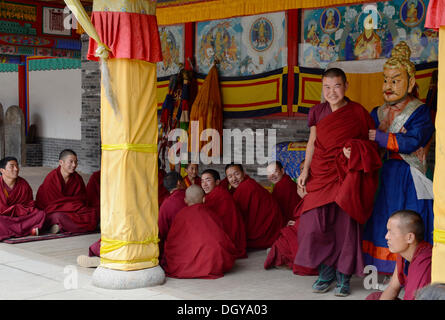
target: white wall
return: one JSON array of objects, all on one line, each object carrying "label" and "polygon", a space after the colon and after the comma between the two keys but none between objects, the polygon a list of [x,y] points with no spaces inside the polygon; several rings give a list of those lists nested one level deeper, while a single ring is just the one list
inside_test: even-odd
[{"label": "white wall", "polygon": [[2,104],[4,112],[6,112],[6,109],[12,105],[19,105],[18,90],[18,72],[2,72],[0,75],[0,103]]},{"label": "white wall", "polygon": [[81,69],[76,70],[30,71],[29,86],[29,110],[30,124],[37,124],[37,136],[42,137],[51,138],[81,140],[81,124],[80,120],[81,114]]}]

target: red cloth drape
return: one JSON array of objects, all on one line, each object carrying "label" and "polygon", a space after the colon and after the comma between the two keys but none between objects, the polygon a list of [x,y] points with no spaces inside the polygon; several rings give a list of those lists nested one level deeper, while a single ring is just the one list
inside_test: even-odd
[{"label": "red cloth drape", "polygon": [[432,245],[427,242],[423,241],[418,244],[408,268],[408,275],[405,275],[404,271],[406,262],[400,255],[397,255],[396,264],[397,265],[398,277],[400,284],[405,287],[405,291],[404,300],[415,300],[415,295],[417,290],[423,288],[431,283],[431,269],[432,249]]},{"label": "red cloth drape", "polygon": [[221,223],[215,218],[213,213],[202,204],[196,204],[191,206],[184,208],[178,213],[170,229],[164,249],[164,258],[162,261],[162,266],[167,276],[178,278],[200,278],[213,279],[221,277],[232,268],[237,252],[232,241],[223,229]]},{"label": "red cloth drape", "polygon": [[[310,168],[310,172],[306,188],[308,193],[303,199],[299,212],[301,214],[311,209],[335,202],[354,219],[362,225],[368,218],[372,211],[373,202],[365,199],[373,200],[378,182],[378,168],[382,165],[378,152],[377,144],[369,140],[368,131],[375,128],[374,122],[367,111],[361,105],[351,101],[347,105],[323,118],[317,125],[317,137],[315,143],[315,148]],[[343,154],[343,147],[351,147],[351,157],[349,161]]]},{"label": "red cloth drape", "polygon": [[[111,50],[108,58],[123,58],[141,60],[154,63],[162,61],[162,53],[156,16],[136,13],[124,12],[114,12],[110,11],[104,12],[93,11],[92,16],[92,21],[102,42],[108,46]],[[90,60],[98,61],[99,59],[94,55],[97,48],[97,42],[91,38],[87,58]]]},{"label": "red cloth drape", "polygon": [[286,174],[284,174],[281,180],[274,186],[272,194],[277,201],[281,209],[282,213],[284,217],[283,224],[286,225],[289,220],[294,220],[293,214],[295,208],[301,200],[301,197],[297,194],[298,187],[296,183]]},{"label": "red cloth drape", "polygon": [[73,232],[85,232],[95,230],[97,225],[96,212],[93,208],[87,206],[87,201],[86,188],[83,179],[79,174],[75,172],[71,174],[66,184],[60,171],[60,166],[48,174],[44,181],[37,191],[36,200],[37,207],[45,211],[47,215],[48,224],[59,224],[62,231]]},{"label": "red cloth drape", "polygon": [[445,26],[445,2],[442,0],[430,0],[429,3],[426,16],[425,24],[425,28],[439,29],[441,25],[442,26]]},{"label": "red cloth drape", "polygon": [[238,252],[237,257],[246,257],[246,236],[244,222],[236,204],[231,194],[227,190],[220,186],[216,186],[210,193],[205,196],[205,205],[220,219],[225,231],[232,240]]},{"label": "red cloth drape", "polygon": [[283,217],[279,205],[269,192],[253,179],[246,175],[244,179],[234,191],[233,197],[239,208],[243,218],[246,230],[247,243],[247,247],[260,249],[270,247],[278,237],[281,228],[283,224]]}]

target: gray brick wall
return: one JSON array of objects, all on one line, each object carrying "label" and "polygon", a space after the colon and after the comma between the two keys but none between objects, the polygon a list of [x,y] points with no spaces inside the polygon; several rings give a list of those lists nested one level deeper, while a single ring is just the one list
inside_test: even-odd
[{"label": "gray brick wall", "polygon": [[47,138],[37,137],[37,143],[41,145],[42,159],[42,166],[50,167],[54,168],[58,166],[58,159],[60,152],[64,149],[71,149],[78,154],[79,162],[79,170],[82,171],[80,168],[83,161],[80,153],[81,147],[81,140],[60,139],[52,138]]}]

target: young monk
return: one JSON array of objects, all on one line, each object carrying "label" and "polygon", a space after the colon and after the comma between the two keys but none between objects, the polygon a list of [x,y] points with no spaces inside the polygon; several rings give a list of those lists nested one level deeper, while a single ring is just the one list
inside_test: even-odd
[{"label": "young monk", "polygon": [[278,236],[284,219],[281,212],[279,205],[270,193],[253,179],[246,175],[241,164],[228,164],[225,169],[225,172],[229,183],[234,190],[233,197],[243,217],[246,230],[247,244],[247,248],[260,249],[269,248]]},{"label": "young monk", "polygon": [[96,210],[92,207],[88,207],[86,188],[82,177],[75,171],[77,167],[77,155],[73,150],[65,149],[59,154],[59,167],[49,173],[40,187],[37,192],[36,199],[37,207],[45,211],[47,215],[44,228],[50,227],[50,233],[67,232],[86,232],[95,230],[97,226]]},{"label": "young monk", "polygon": [[198,175],[199,171],[198,168],[198,164],[188,163],[186,168],[185,169],[185,170],[187,174],[184,178],[184,181],[186,188],[193,184],[195,184],[199,186],[201,185],[201,180],[199,176]]},{"label": "young monk", "polygon": [[405,291],[403,300],[414,300],[418,290],[429,285],[431,281],[431,269],[432,245],[424,240],[425,227],[422,217],[416,212],[409,210],[401,210],[392,214],[387,223],[387,233],[385,237],[387,241],[389,250],[393,253],[397,254],[396,261],[396,265],[388,287],[382,292],[374,292],[365,299],[370,300],[396,300],[403,286]]},{"label": "young monk", "polygon": [[232,240],[239,253],[237,257],[242,258],[247,257],[246,252],[246,238],[244,222],[235,202],[231,194],[227,190],[220,186],[220,175],[216,170],[208,169],[201,174],[201,186],[205,193],[205,206],[209,208],[212,212],[216,213],[217,217],[221,220],[224,229]]},{"label": "young monk", "polygon": [[232,241],[224,230],[220,221],[216,219],[215,214],[211,211],[203,204],[204,192],[200,186],[193,185],[186,189],[186,196],[185,200],[188,206],[182,209],[177,215],[173,222],[166,241],[164,251],[164,259],[160,261],[167,276],[177,278],[198,278],[213,279],[221,277],[232,268],[237,252]]},{"label": "young monk", "polygon": [[159,246],[161,254],[162,252],[163,244],[169,232],[171,226],[177,214],[182,208],[186,207],[186,204],[184,200],[185,196],[185,186],[184,181],[180,174],[176,171],[172,171],[167,173],[163,181],[165,188],[169,191],[170,195],[167,199],[165,199],[159,210],[158,224],[159,230],[159,237],[160,241]]},{"label": "young monk", "polygon": [[13,237],[21,237],[31,235],[38,235],[45,221],[45,213],[35,207],[35,203],[33,199],[33,193],[31,188],[27,181],[19,176],[19,167],[17,159],[13,157],[7,157],[0,160],[0,171],[1,175],[0,180],[0,241],[6,239]]},{"label": "young monk", "polygon": [[267,177],[270,182],[274,185],[272,195],[275,198],[281,209],[282,214],[284,215],[284,220],[283,222],[285,226],[290,221],[294,221],[293,213],[295,208],[301,200],[298,190],[298,185],[286,174],[282,165],[280,161],[274,161],[268,165],[267,170]]}]

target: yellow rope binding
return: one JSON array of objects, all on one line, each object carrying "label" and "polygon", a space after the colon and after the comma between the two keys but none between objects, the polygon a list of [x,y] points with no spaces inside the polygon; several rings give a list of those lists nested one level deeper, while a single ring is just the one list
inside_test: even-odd
[{"label": "yellow rope binding", "polygon": [[103,144],[102,146],[102,150],[111,151],[122,150],[126,150],[139,152],[152,153],[157,153],[157,145],[153,144],[133,144],[125,143],[123,144]]},{"label": "yellow rope binding", "polygon": [[436,243],[440,243],[445,244],[445,230],[435,229],[433,233],[433,241]]}]

